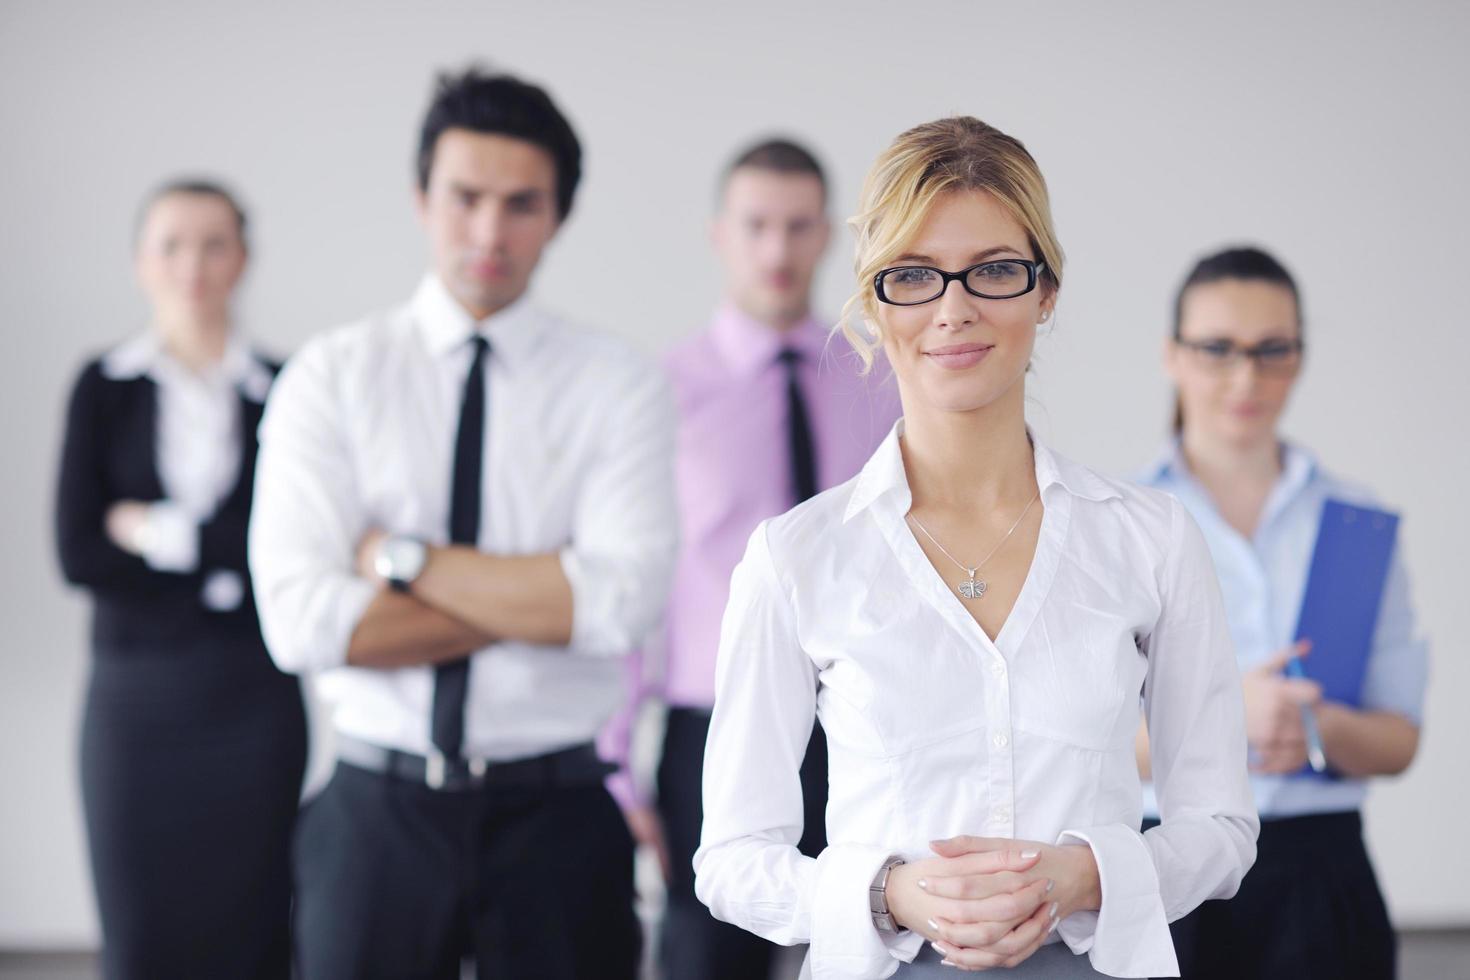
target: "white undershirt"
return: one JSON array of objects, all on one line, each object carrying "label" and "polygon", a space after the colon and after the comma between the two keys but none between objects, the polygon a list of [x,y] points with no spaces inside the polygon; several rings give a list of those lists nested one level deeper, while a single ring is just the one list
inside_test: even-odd
[{"label": "white undershirt", "polygon": [[[140,555],[153,570],[186,573],[199,569],[199,526],[211,519],[235,487],[240,473],[242,446],[240,394],[264,401],[271,375],[240,340],[232,337],[220,361],[199,373],[187,367],[168,351],[156,331],[151,329],[114,349],[103,361],[104,375],[117,381],[146,376],[156,386],[155,465],[165,499],[152,503],[135,539]],[[209,608],[221,610],[236,608],[243,598],[243,584],[234,572],[216,571],[205,580],[202,599]]]}]

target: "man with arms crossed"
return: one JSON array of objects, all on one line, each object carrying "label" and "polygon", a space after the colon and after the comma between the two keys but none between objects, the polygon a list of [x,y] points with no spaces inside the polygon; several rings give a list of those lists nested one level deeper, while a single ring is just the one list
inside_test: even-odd
[{"label": "man with arms crossed", "polygon": [[304,977],[459,977],[462,956],[474,956],[479,978],[635,977],[641,939],[632,904],[632,843],[590,743],[621,698],[624,653],[638,644],[659,617],[674,553],[671,460],[673,419],[666,383],[655,369],[610,336],[569,326],[528,299],[527,287],[542,254],[569,212],[581,169],[579,144],[569,124],[543,90],[512,78],[473,71],[442,78],[423,124],[418,153],[418,208],[434,263],[408,304],[318,337],[293,358],[271,398],[263,425],[250,554],[265,637],[282,669],[315,675],[333,717],[339,760],[331,782],[301,815],[295,854],[297,962]]}]

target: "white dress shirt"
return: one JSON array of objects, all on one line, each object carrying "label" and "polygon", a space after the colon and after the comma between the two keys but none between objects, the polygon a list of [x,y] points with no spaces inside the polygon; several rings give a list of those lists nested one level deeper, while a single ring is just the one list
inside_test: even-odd
[{"label": "white dress shirt", "polygon": [[283,671],[319,673],[318,693],[331,705],[336,730],[382,746],[427,755],[434,677],[429,665],[392,670],[346,666],[348,640],[378,588],[355,573],[355,554],[371,528],[447,544],[454,441],[475,332],[488,339],[486,429],[479,549],[497,555],[557,552],[571,586],[574,610],[571,643],[565,648],[510,641],[496,643],[472,655],[466,704],[465,756],[493,760],[524,758],[591,740],[619,703],[623,682],[620,658],[654,626],[664,601],[675,550],[672,467],[673,410],[666,384],[656,366],[614,336],[573,327],[522,299],[485,321],[473,321],[434,276],[427,277],[407,306],[318,336],[290,360],[272,393],[262,425],[248,553],[267,647]]},{"label": "white dress shirt", "polygon": [[[170,354],[155,330],[150,329],[108,352],[102,362],[102,373],[111,380],[127,380],[146,376],[157,387],[154,464],[166,499],[151,504],[136,541],[142,558],[154,570],[184,573],[199,567],[199,526],[212,518],[240,477],[242,445],[240,395],[264,403],[273,378],[270,371],[237,336],[230,339],[220,363],[202,372],[190,369]],[[223,570],[212,573],[203,584],[202,599],[207,607],[223,611],[237,607],[245,595],[238,574]]]},{"label": "white dress shirt", "polygon": [[[911,503],[900,450],[901,420],[858,477],[757,528],[734,578],[720,643],[715,706],[705,761],[703,844],[695,856],[696,892],[717,916],[780,943],[811,942],[806,968],[812,977],[887,977],[923,943],[917,932],[886,937],[872,926],[867,887],[887,857],[932,858],[929,841],[961,834],[1090,845],[1100,868],[1102,911],[1076,913],[1061,922],[1057,935],[1101,972],[1118,976],[1178,975],[1168,923],[1207,899],[1231,896],[1254,859],[1258,824],[1247,778],[1242,700],[1219,590],[1204,541],[1181,505],[1166,494],[1106,479],[1035,444],[1036,476],[1045,510],[1031,569],[1013,610],[993,643],[964,607],[951,582],[936,573],[904,520]],[[815,714],[822,721],[830,749],[829,847],[815,860],[798,853],[803,808],[798,772]],[[1149,719],[1164,825],[1140,835],[1141,796],[1132,743],[1142,713]]]},{"label": "white dress shirt", "polygon": [[[1378,509],[1383,505],[1370,491],[1332,475],[1303,447],[1284,444],[1282,472],[1266,502],[1254,535],[1248,540],[1222,517],[1208,492],[1192,474],[1176,440],[1168,444],[1141,481],[1176,495],[1200,525],[1219,575],[1240,671],[1253,669],[1293,642],[1324,503],[1329,499]],[[1402,549],[1397,547],[1390,566],[1362,690],[1361,708],[1394,712],[1420,725],[1428,674],[1428,644],[1415,617]],[[1253,773],[1252,781],[1258,813],[1266,819],[1358,810],[1363,805],[1368,781],[1360,779]],[[1158,813],[1150,784],[1145,786],[1145,814]]]}]

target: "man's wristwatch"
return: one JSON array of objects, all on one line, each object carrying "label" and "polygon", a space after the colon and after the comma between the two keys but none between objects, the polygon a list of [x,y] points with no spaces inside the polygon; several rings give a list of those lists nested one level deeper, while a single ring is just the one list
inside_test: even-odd
[{"label": "man's wristwatch", "polygon": [[389,536],[380,541],[374,561],[374,570],[396,591],[407,592],[411,583],[420,575],[426,562],[427,548],[423,542],[407,536]]},{"label": "man's wristwatch", "polygon": [[884,863],[875,876],[869,888],[870,910],[875,928],[882,932],[896,934],[899,930],[889,910],[886,895],[886,887],[889,876],[893,869],[905,863],[904,858],[892,857]]}]

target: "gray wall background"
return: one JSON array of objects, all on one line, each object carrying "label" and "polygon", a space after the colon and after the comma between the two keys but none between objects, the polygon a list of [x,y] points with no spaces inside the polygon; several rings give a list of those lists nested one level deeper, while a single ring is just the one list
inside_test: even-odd
[{"label": "gray wall background", "polygon": [[[587,147],[587,179],[575,213],[541,271],[536,290],[549,304],[659,350],[704,322],[719,288],[705,233],[716,171],[739,143],[775,129],[798,134],[818,148],[832,169],[836,216],[850,214],[865,167],[899,129],[939,114],[973,113],[1023,138],[1047,173],[1069,266],[1055,330],[1041,343],[1032,395],[1038,432],[1065,453],[1109,472],[1128,473],[1154,453],[1163,435],[1170,397],[1157,365],[1173,285],[1200,251],[1246,239],[1278,250],[1304,287],[1313,350],[1286,428],[1337,470],[1372,486],[1407,515],[1403,536],[1424,626],[1434,639],[1432,688],[1422,755],[1407,777],[1378,784],[1367,809],[1370,840],[1398,924],[1470,924],[1461,824],[1470,804],[1463,755],[1469,743],[1466,576],[1466,327],[1448,292],[1465,270],[1470,141],[1465,122],[1470,11],[1452,2],[1244,4],[947,2],[691,3],[189,3],[7,0],[0,8],[0,307],[7,344],[0,391],[6,554],[0,586],[0,946],[74,945],[96,941],[74,766],[86,664],[86,603],[61,585],[50,541],[50,506],[64,395],[83,357],[141,328],[146,311],[131,282],[129,232],[139,195],[161,177],[185,170],[217,173],[236,183],[253,209],[255,257],[239,312],[256,339],[284,355],[318,331],[409,295],[426,260],[409,202],[411,149],[433,70],[480,57],[548,84],[578,126]],[[821,306],[835,314],[851,285],[849,235],[840,232],[820,283]],[[661,284],[661,300],[642,302],[621,288],[633,277]],[[638,261],[657,268],[651,276],[628,275]]]}]

